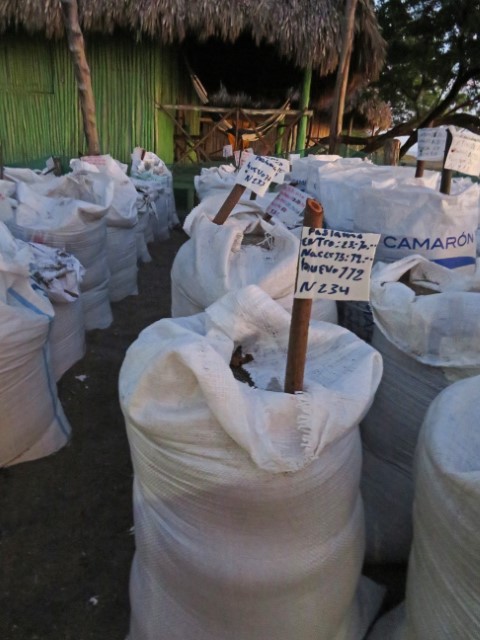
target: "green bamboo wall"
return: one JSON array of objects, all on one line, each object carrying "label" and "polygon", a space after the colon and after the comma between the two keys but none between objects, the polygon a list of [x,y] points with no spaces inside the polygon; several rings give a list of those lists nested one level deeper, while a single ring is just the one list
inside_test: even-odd
[{"label": "green bamboo wall", "polygon": [[[141,146],[156,153],[167,163],[173,162],[173,130],[171,121],[155,107],[155,103],[173,103],[189,100],[191,96],[188,77],[179,65],[176,50],[150,41],[138,43],[124,34],[110,37],[88,38],[87,43],[87,56],[91,72],[97,111],[97,120],[102,152],[128,163],[134,146]],[[8,34],[2,37],[0,48],[0,142],[3,148],[3,164],[35,166],[51,155],[67,158],[75,157],[86,149],[71,58],[65,42],[53,42],[38,38]]]}]

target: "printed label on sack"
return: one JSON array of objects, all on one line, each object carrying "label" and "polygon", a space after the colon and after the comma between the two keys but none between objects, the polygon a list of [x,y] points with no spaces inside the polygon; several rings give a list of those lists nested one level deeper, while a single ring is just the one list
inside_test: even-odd
[{"label": "printed label on sack", "polygon": [[424,128],[417,131],[418,145],[417,160],[430,161],[439,160],[443,160],[445,154],[445,150],[447,137],[447,130],[444,128]]},{"label": "printed label on sack", "polygon": [[309,195],[290,185],[283,185],[275,198],[266,209],[266,214],[279,219],[289,228],[298,227],[303,222],[302,215]]},{"label": "printed label on sack", "polygon": [[280,163],[277,162],[277,159],[263,156],[250,156],[240,169],[237,176],[236,183],[244,186],[248,188],[259,196],[265,195],[271,183],[278,173],[282,171]]},{"label": "printed label on sack", "polygon": [[327,229],[303,227],[300,246],[295,298],[299,298],[368,301],[370,296],[370,276],[376,248],[380,239],[380,234],[366,233],[354,233],[338,231]]},{"label": "printed label on sack", "polygon": [[392,261],[398,260],[408,255],[419,254],[432,261],[449,268],[456,268],[476,265],[476,235],[472,232],[457,233],[450,235],[426,237],[422,238],[397,235],[383,235],[376,255],[379,260]]},{"label": "printed label on sack", "polygon": [[460,133],[452,131],[452,142],[446,158],[444,168],[454,170],[467,175],[480,176],[480,136],[474,134],[469,132],[464,132]]}]

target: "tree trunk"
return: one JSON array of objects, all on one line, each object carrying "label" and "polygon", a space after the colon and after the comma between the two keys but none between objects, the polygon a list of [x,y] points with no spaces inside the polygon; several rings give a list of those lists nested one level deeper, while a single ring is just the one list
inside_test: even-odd
[{"label": "tree trunk", "polygon": [[332,111],[332,116],[330,128],[329,145],[329,153],[336,153],[338,146],[337,140],[342,131],[344,110],[351,56],[353,41],[357,0],[347,0],[342,28],[342,45],[339,63],[337,72]]},{"label": "tree trunk", "polygon": [[67,37],[68,45],[70,51],[73,59],[74,71],[77,82],[85,136],[89,155],[100,155],[100,147],[96,119],[95,102],[92,88],[90,70],[87,62],[83,35],[79,24],[77,0],[61,0],[61,4],[63,19]]},{"label": "tree trunk", "polygon": [[387,140],[384,146],[384,164],[394,166],[398,165],[399,161],[399,157],[401,144],[399,140],[395,139],[390,139],[392,140]]}]

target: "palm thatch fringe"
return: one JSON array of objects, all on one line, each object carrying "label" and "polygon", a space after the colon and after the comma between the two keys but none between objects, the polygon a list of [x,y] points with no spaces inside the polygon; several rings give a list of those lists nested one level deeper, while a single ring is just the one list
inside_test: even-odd
[{"label": "palm thatch fringe", "polygon": [[[333,72],[337,66],[341,44],[340,26],[344,7],[344,0],[232,0],[228,3],[223,0],[78,0],[80,23],[85,33],[113,33],[117,27],[134,33],[138,39],[144,36],[160,40],[165,44],[180,42],[188,35],[194,34],[199,40],[215,37],[232,43],[243,33],[250,34],[257,44],[266,43],[274,45],[280,54],[302,68],[312,65],[321,75]],[[30,33],[42,32],[48,38],[62,38],[64,33],[59,0],[0,0],[0,33],[12,28],[21,28]],[[385,43],[380,33],[371,0],[359,0],[356,18],[353,60],[360,73],[373,80],[378,74],[385,59]]]}]

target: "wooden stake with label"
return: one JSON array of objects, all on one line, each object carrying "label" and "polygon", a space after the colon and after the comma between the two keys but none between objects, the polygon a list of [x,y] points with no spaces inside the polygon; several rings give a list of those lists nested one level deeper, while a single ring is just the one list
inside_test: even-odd
[{"label": "wooden stake with label", "polygon": [[[303,383],[308,340],[308,335],[312,304],[312,299],[302,299],[294,298],[293,303],[289,339],[285,380],[284,391],[292,394],[299,391],[303,391]],[[309,198],[306,203],[303,226],[320,228],[323,227],[323,207],[319,202],[313,199]]]},{"label": "wooden stake with label", "polygon": [[220,209],[216,215],[213,219],[213,223],[221,225],[225,222],[232,211],[242,196],[246,189],[246,187],[239,184],[235,184]]},{"label": "wooden stake with label", "polygon": [[445,169],[445,164],[448,153],[453,140],[451,132],[447,130],[447,137],[443,165],[441,177],[440,192],[446,194],[450,194],[451,188],[452,173],[453,173],[451,169]]}]

